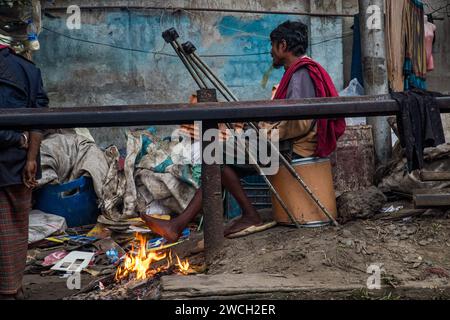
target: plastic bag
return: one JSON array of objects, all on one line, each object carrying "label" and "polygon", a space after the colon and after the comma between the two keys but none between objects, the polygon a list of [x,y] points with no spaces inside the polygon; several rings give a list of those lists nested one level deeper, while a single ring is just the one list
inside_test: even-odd
[{"label": "plastic bag", "polygon": [[[339,93],[339,96],[342,97],[361,96],[365,94],[364,89],[357,79],[358,78],[354,78],[354,79],[350,81],[349,86]],[[347,125],[351,126],[360,125],[365,125],[366,123],[366,118],[346,118],[346,121]]]},{"label": "plastic bag", "polygon": [[339,96],[343,97],[352,96],[360,96],[364,95],[364,89],[357,79],[358,78],[354,78],[354,79],[350,81],[349,86],[339,93]]},{"label": "plastic bag", "polygon": [[34,243],[44,239],[49,236],[56,233],[60,233],[66,230],[67,226],[65,218],[56,215],[48,214],[38,210],[34,210],[30,213],[29,220],[29,236],[28,243]]}]

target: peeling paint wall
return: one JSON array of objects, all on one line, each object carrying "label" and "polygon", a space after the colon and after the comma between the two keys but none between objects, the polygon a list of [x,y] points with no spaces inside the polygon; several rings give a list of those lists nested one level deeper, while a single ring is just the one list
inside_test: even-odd
[{"label": "peeling paint wall", "polygon": [[[269,99],[272,85],[278,82],[282,75],[282,70],[270,70],[271,64],[269,34],[279,24],[288,19],[298,19],[311,26],[311,43],[310,54],[328,69],[339,89],[343,86],[343,67],[342,42],[340,38],[342,33],[342,18],[311,18],[307,16],[184,11],[102,9],[98,10],[82,10],[82,30],[69,30],[66,26],[67,14],[63,11],[49,11],[44,18],[45,29],[40,37],[42,50],[35,55],[36,61],[43,71],[44,79],[53,107],[162,103],[186,101],[197,88],[178,58],[163,54],[173,54],[172,48],[165,44],[161,36],[162,31],[174,26],[179,32],[183,41],[191,40],[197,47],[200,55],[226,55],[217,57],[204,57],[206,61],[232,89],[241,100]],[[93,6],[114,5],[144,6],[148,5],[170,7],[197,7],[285,11],[342,12],[341,0],[276,1],[272,0],[258,1],[220,1],[87,1],[79,0],[76,4]],[[123,146],[125,129],[94,129],[94,135],[100,145],[105,146],[114,143]],[[56,6],[69,6],[72,1],[56,1]],[[132,48],[147,52],[122,50],[116,47]],[[89,41],[112,45],[116,48],[94,44]]]},{"label": "peeling paint wall", "polygon": [[[338,90],[343,89],[344,84],[343,61],[343,43],[342,39],[343,31],[343,17],[310,17],[311,51],[310,53],[313,58],[325,67],[325,68],[330,74]],[[311,0],[310,12],[315,13],[327,12],[342,13],[342,0],[330,0],[326,1],[316,0]]]},{"label": "peeling paint wall", "polygon": [[[428,90],[437,91],[446,94],[450,94],[450,21],[450,17],[442,13],[437,15],[439,17],[445,17],[443,21],[437,20],[434,22],[437,28],[436,33],[436,39],[433,51],[435,69],[427,74]],[[450,142],[450,113],[442,115],[445,133],[447,142]],[[429,3],[433,8],[439,8],[446,4],[448,0],[430,0]]]}]

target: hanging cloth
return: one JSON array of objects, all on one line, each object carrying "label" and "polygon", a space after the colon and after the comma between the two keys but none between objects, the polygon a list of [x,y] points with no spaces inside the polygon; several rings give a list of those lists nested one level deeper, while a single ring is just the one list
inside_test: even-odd
[{"label": "hanging cloth", "polygon": [[433,45],[435,37],[436,26],[432,23],[429,21],[427,16],[425,16],[425,37],[426,55],[427,67],[427,71],[433,71],[434,69],[433,49]]},{"label": "hanging cloth", "polygon": [[405,47],[405,31],[402,27],[403,23],[403,14],[405,5],[408,0],[387,0],[386,5],[386,51],[389,86],[393,92],[400,92],[404,91],[404,77]]},{"label": "hanging cloth", "polygon": [[413,88],[426,89],[426,75],[427,65],[426,60],[425,37],[424,5],[422,1],[418,0],[407,0],[403,12],[403,22],[402,31],[405,35],[405,60],[404,64],[405,86],[405,91]]},{"label": "hanging cloth", "polygon": [[364,86],[363,74],[362,63],[362,55],[361,40],[360,23],[359,14],[354,16],[354,24],[352,28],[353,30],[353,45],[352,54],[351,75],[351,79],[357,78],[359,83]]}]

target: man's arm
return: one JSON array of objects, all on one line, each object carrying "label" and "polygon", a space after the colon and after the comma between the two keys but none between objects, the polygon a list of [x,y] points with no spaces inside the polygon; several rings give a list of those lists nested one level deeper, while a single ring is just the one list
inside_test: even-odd
[{"label": "man's arm", "polygon": [[[45,131],[38,130],[30,130],[29,137],[29,143],[28,148],[27,159],[26,164],[23,171],[23,181],[25,185],[29,188],[33,188],[37,186],[36,176],[38,169],[38,159],[41,143]],[[36,101],[35,108],[47,108],[49,103],[48,97],[44,89],[40,70],[37,68],[37,80]]]},{"label": "man's arm", "polygon": [[[270,131],[275,129],[279,130],[279,137],[280,141],[293,139],[305,136],[311,131],[313,122],[312,120],[291,120],[287,121],[281,121],[273,123],[261,122],[259,127],[269,130],[268,135],[270,135]],[[314,85],[307,69],[300,69],[293,75],[288,88],[286,99],[297,100],[316,97]]]},{"label": "man's arm", "polygon": [[40,147],[42,139],[42,133],[34,131],[29,133],[29,141],[27,157],[26,164],[23,171],[23,181],[25,185],[29,188],[33,188],[37,186],[36,176],[38,163],[37,158],[39,154]]}]

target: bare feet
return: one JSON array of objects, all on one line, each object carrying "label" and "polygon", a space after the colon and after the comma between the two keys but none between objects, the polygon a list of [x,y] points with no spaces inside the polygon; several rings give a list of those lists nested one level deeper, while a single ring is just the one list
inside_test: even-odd
[{"label": "bare feet", "polygon": [[254,226],[259,226],[263,224],[263,223],[259,216],[258,215],[254,216],[250,216],[244,215],[242,217],[234,221],[228,226],[225,228],[224,233],[225,237],[232,234],[239,232],[249,227]]},{"label": "bare feet", "polygon": [[196,254],[204,251],[204,239],[202,240],[200,240],[197,244],[195,248],[191,250],[191,254]]},{"label": "bare feet", "polygon": [[142,214],[141,217],[145,222],[148,227],[155,233],[161,236],[166,239],[169,243],[173,243],[177,241],[180,237],[182,233],[175,225],[173,221],[168,221],[155,218],[148,216],[150,215]]},{"label": "bare feet", "polygon": [[[165,238],[169,243],[173,243],[177,241],[180,237],[183,229],[179,228],[175,220],[168,221],[154,218],[146,214],[142,214],[141,217],[145,222],[148,227],[155,233]],[[254,226],[259,226],[263,224],[261,218],[257,215],[244,215],[240,218],[234,221],[228,226],[224,229],[224,237],[239,232],[249,227]]]}]

